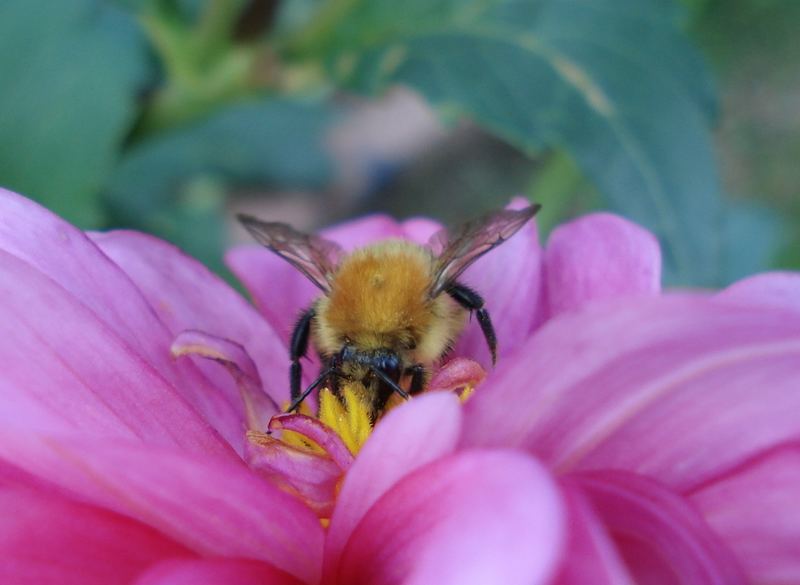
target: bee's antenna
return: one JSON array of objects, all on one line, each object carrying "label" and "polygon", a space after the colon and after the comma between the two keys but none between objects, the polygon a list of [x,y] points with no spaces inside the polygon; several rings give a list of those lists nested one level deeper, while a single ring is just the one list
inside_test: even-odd
[{"label": "bee's antenna", "polygon": [[286,412],[289,413],[295,411],[314,389],[323,383],[327,377],[334,373],[334,368],[329,368],[324,370],[289,407]]},{"label": "bee's antenna", "polygon": [[370,367],[377,377],[391,388],[395,392],[403,398],[407,400],[410,398],[409,394],[406,392],[393,380],[382,370],[375,366]]}]

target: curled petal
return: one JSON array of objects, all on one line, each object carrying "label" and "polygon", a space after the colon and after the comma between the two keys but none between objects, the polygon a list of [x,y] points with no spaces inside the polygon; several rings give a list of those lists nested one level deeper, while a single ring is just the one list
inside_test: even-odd
[{"label": "curled petal", "polygon": [[609,306],[592,306],[579,313],[564,314],[548,322],[530,341],[517,360],[503,362],[464,408],[470,433],[463,438],[466,445],[524,445],[560,470],[617,468],[654,477],[681,492],[703,483],[759,452],[800,434],[800,393],[796,390],[800,371],[800,314],[725,304],[703,297],[663,297]]},{"label": "curled petal", "polygon": [[456,397],[445,393],[429,393],[418,397],[390,411],[378,424],[345,477],[329,527],[325,552],[325,575],[336,573],[341,552],[352,532],[370,507],[395,483],[411,471],[452,451],[456,444],[461,428],[461,410]]},{"label": "curled petal", "polygon": [[624,472],[605,471],[601,472],[577,474],[571,478],[584,492],[607,529],[616,540],[617,545],[637,583],[642,582],[666,583],[670,582],[723,585],[744,584],[748,582],[734,555],[712,531],[697,512],[686,500],[662,486],[644,477]]},{"label": "curled petal", "polygon": [[773,272],[761,274],[739,281],[717,294],[716,298],[723,301],[765,307],[781,308],[794,311],[800,311],[800,273],[782,272]]},{"label": "curled petal", "polygon": [[547,313],[549,317],[565,311],[576,309],[590,301],[656,294],[660,290],[661,260],[659,244],[651,233],[637,225],[613,214],[599,213],[589,215],[558,227],[550,235],[545,254]]},{"label": "curled petal", "polygon": [[[340,482],[344,474],[352,464],[354,456],[336,432],[315,418],[302,414],[283,414],[273,417],[269,424],[270,434],[264,433],[249,433],[250,447],[248,454],[248,464],[254,469],[269,477],[290,491],[297,494],[322,518],[330,518]],[[270,433],[277,431],[279,438]]]},{"label": "curled petal", "polygon": [[187,330],[180,333],[173,342],[171,350],[173,356],[178,357],[193,355],[212,360],[222,365],[232,377],[238,388],[242,404],[244,421],[248,430],[265,429],[271,416],[279,411],[278,406],[262,389],[260,377],[253,361],[242,346],[231,341],[198,331]]},{"label": "curled petal", "polygon": [[800,444],[795,442],[755,457],[738,468],[693,492],[690,498],[711,526],[737,555],[754,583],[800,583],[800,506],[797,501],[800,490]]},{"label": "curled petal", "polygon": [[[90,234],[94,242],[134,281],[162,322],[166,323],[172,338],[185,330],[199,330],[219,338],[232,340],[243,347],[245,352],[252,357],[265,383],[264,390],[277,400],[282,400],[289,391],[282,379],[278,384],[272,372],[284,370],[287,366],[285,345],[279,336],[243,298],[226,283],[200,263],[169,243],[145,234],[127,231]],[[238,391],[227,376],[211,364],[197,363],[201,370],[220,392],[224,392],[232,404],[238,405]]]},{"label": "curled petal", "polygon": [[71,501],[53,492],[0,488],[0,567],[0,582],[17,585],[126,585],[151,564],[172,556],[187,556],[191,554],[188,550],[149,527],[118,514],[92,506]]},{"label": "curled petal", "polygon": [[172,559],[156,564],[137,579],[134,585],[298,585],[304,585],[301,581],[263,562],[235,559]]},{"label": "curled petal", "polygon": [[426,391],[462,391],[462,397],[470,395],[474,388],[481,384],[486,376],[486,372],[481,365],[474,361],[466,358],[455,358],[443,365],[432,377]]},{"label": "curled petal", "polygon": [[150,446],[145,447],[112,441],[62,439],[3,428],[0,432],[0,457],[85,501],[130,517],[154,528],[164,535],[203,556],[239,557],[264,561],[306,582],[316,582],[320,573],[323,538],[322,529],[316,515],[297,499],[253,474],[244,464],[206,454],[196,455]]},{"label": "curled petal", "polygon": [[[498,355],[500,360],[514,352],[527,339],[534,328],[542,319],[542,310],[540,297],[542,253],[535,221],[531,220],[510,239],[478,260],[466,270],[460,280],[472,287],[484,298],[485,306],[490,314],[498,340]],[[487,368],[492,364],[485,339],[476,319],[472,319],[465,329],[455,348],[455,355],[467,356],[478,361]],[[531,205],[527,200],[517,196],[507,208],[518,209]]]},{"label": "curled petal", "polygon": [[294,446],[265,433],[249,433],[250,444],[246,454],[248,465],[266,478],[299,497],[322,518],[330,518],[335,500],[338,486],[344,471],[328,456],[306,448]]},{"label": "curled petal", "polygon": [[502,451],[476,451],[447,456],[415,470],[392,487],[369,510],[355,529],[345,549],[333,582],[351,585],[381,584],[439,585],[488,584],[520,585],[545,584],[554,575],[564,542],[564,510],[555,482],[535,460],[518,452]]},{"label": "curled petal", "polygon": [[315,418],[301,414],[282,414],[272,418],[269,425],[270,431],[285,430],[295,432],[309,439],[321,447],[339,467],[343,471],[347,470],[353,462],[353,456],[339,436],[328,427]]}]

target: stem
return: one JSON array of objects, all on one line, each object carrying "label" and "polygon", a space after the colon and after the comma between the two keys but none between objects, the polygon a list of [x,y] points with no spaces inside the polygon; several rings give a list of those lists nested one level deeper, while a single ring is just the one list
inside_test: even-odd
[{"label": "stem", "polygon": [[242,8],[242,0],[208,0],[204,10],[193,32],[193,40],[198,53],[196,57],[199,62],[204,62],[224,52],[231,43],[234,29]]},{"label": "stem", "polygon": [[319,52],[332,32],[338,27],[343,18],[357,6],[361,0],[329,0],[311,20],[307,26],[299,31],[285,42],[284,47],[287,54],[291,56],[302,57]]}]

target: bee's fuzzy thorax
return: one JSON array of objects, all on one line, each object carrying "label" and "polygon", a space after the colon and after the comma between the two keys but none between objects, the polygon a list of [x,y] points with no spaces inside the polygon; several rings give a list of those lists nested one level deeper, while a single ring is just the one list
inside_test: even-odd
[{"label": "bee's fuzzy thorax", "polygon": [[430,295],[434,270],[434,257],[428,249],[410,242],[399,240],[389,240],[357,250],[342,260],[331,282],[331,293],[317,302],[317,317],[314,336],[319,349],[326,354],[334,354],[348,340],[361,349],[366,351],[389,347],[407,351],[421,361],[429,363],[439,357],[444,349],[460,331],[463,314],[445,294],[433,299]]}]

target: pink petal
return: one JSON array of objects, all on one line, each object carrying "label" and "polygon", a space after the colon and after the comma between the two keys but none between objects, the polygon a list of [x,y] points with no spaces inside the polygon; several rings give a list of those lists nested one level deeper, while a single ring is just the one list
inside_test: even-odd
[{"label": "pink petal", "polygon": [[302,585],[302,582],[283,572],[262,562],[242,560],[214,559],[174,559],[159,563],[138,578],[133,585]]},{"label": "pink petal", "polygon": [[616,540],[620,551],[625,559],[636,583],[678,583],[732,585],[747,582],[734,555],[710,529],[699,514],[682,498],[653,481],[641,476],[623,472],[606,471],[576,475],[572,478],[584,491],[606,528]]},{"label": "pink petal", "polygon": [[618,468],[653,476],[680,492],[705,481],[758,452],[800,434],[800,394],[796,386],[800,371],[800,314],[720,304],[709,298],[648,298],[564,315],[545,324],[517,357],[502,364],[465,406],[467,434],[463,442],[470,445],[521,445],[529,449],[560,470]]},{"label": "pink petal", "polygon": [[461,428],[461,410],[456,397],[445,393],[431,393],[422,395],[390,411],[378,424],[345,477],[327,535],[325,554],[325,574],[329,575],[336,572],[341,552],[355,527],[375,502],[406,474],[454,450]]},{"label": "pink petal", "polygon": [[279,411],[277,404],[262,390],[261,379],[254,363],[243,347],[231,341],[201,332],[190,330],[181,332],[172,344],[171,353],[176,357],[192,355],[204,358],[220,364],[225,368],[237,387],[239,396],[237,408],[241,413],[241,424],[235,429],[236,433],[235,437],[243,439],[245,430],[259,430],[266,429],[271,417]]},{"label": "pink petal", "polygon": [[151,564],[165,558],[191,555],[189,551],[150,528],[135,521],[106,510],[70,501],[57,495],[22,489],[0,489],[0,582],[17,585],[100,585],[127,584]]},{"label": "pink petal", "polygon": [[315,514],[293,497],[257,477],[242,464],[208,455],[192,455],[171,450],[106,441],[68,440],[0,429],[0,457],[86,501],[141,521],[201,555],[238,557],[264,561],[302,580],[315,583],[320,573],[323,537],[322,529]]},{"label": "pink petal", "polygon": [[428,218],[420,217],[416,217],[401,222],[401,228],[403,233],[403,237],[422,245],[426,245],[434,234],[443,229],[441,224]]},{"label": "pink petal", "polygon": [[564,542],[563,507],[555,484],[547,472],[532,458],[510,451],[483,452],[477,451],[449,456],[419,468],[404,478],[386,493],[366,514],[353,533],[342,555],[341,563],[334,582],[351,585],[373,584],[388,585],[401,583],[411,585],[481,584],[526,585],[547,583],[556,570]]},{"label": "pink petal", "polygon": [[[266,391],[277,400],[284,400],[288,395],[288,358],[286,346],[278,335],[240,295],[200,263],[170,244],[148,235],[134,232],[118,231],[105,234],[91,234],[96,244],[126,272],[144,294],[149,303],[168,328],[172,337],[187,329],[197,330],[238,343],[255,362]],[[223,389],[235,405],[239,403],[238,392],[226,374],[211,364],[201,362],[200,367],[217,388]],[[277,376],[275,372],[285,372],[285,376]]]},{"label": "pink petal", "polygon": [[761,274],[739,281],[716,295],[716,299],[739,304],[748,304],[756,306],[780,308],[796,311],[800,311],[800,273],[786,272],[774,272]]},{"label": "pink petal", "polygon": [[[154,368],[132,349],[127,338],[123,339],[94,313],[51,279],[9,254],[0,251],[0,295],[3,299],[0,309],[0,393],[3,397],[0,407],[0,420],[3,424],[50,431],[67,431],[93,437],[122,437],[154,443],[174,445],[197,452],[234,455],[220,437]],[[221,408],[220,417],[231,412]],[[215,404],[211,396],[207,405]]]},{"label": "pink petal", "polygon": [[129,347],[129,352],[153,367],[193,405],[206,415],[213,413],[222,416],[227,405],[211,389],[190,363],[175,364],[168,353],[172,336],[131,280],[119,267],[97,248],[85,234],[33,202],[0,188],[0,250],[9,253],[51,280],[94,315],[95,320],[100,322]]},{"label": "pink petal", "polygon": [[562,486],[562,494],[568,509],[568,538],[559,573],[554,582],[555,585],[582,585],[588,583],[595,585],[634,585],[634,582],[618,552],[616,546],[608,532],[580,487],[571,481],[563,481]]},{"label": "pink petal", "polygon": [[554,230],[549,238],[545,254],[545,270],[547,315],[551,317],[559,313],[576,309],[591,301],[651,295],[657,294],[660,290],[661,258],[659,245],[655,237],[645,229],[616,215],[605,213],[595,213],[565,224]]},{"label": "pink petal", "polygon": [[[542,309],[540,300],[542,255],[535,221],[531,221],[509,240],[477,261],[464,274],[460,280],[474,289],[484,298],[486,307],[490,314],[497,335],[499,360],[509,355],[519,348],[542,318]],[[476,319],[471,319],[458,342],[454,353],[477,361],[487,368],[492,365],[486,342]],[[507,208],[518,209],[530,205],[529,201],[518,197],[513,200]]]},{"label": "pink petal", "polygon": [[358,218],[354,220],[333,226],[321,232],[322,236],[340,244],[347,252],[377,241],[388,239],[402,239],[405,235],[399,223],[387,215],[377,214]]},{"label": "pink petal", "polygon": [[795,443],[754,458],[728,474],[694,492],[691,497],[707,521],[741,560],[752,582],[782,584],[800,583],[800,451],[800,444]]}]

